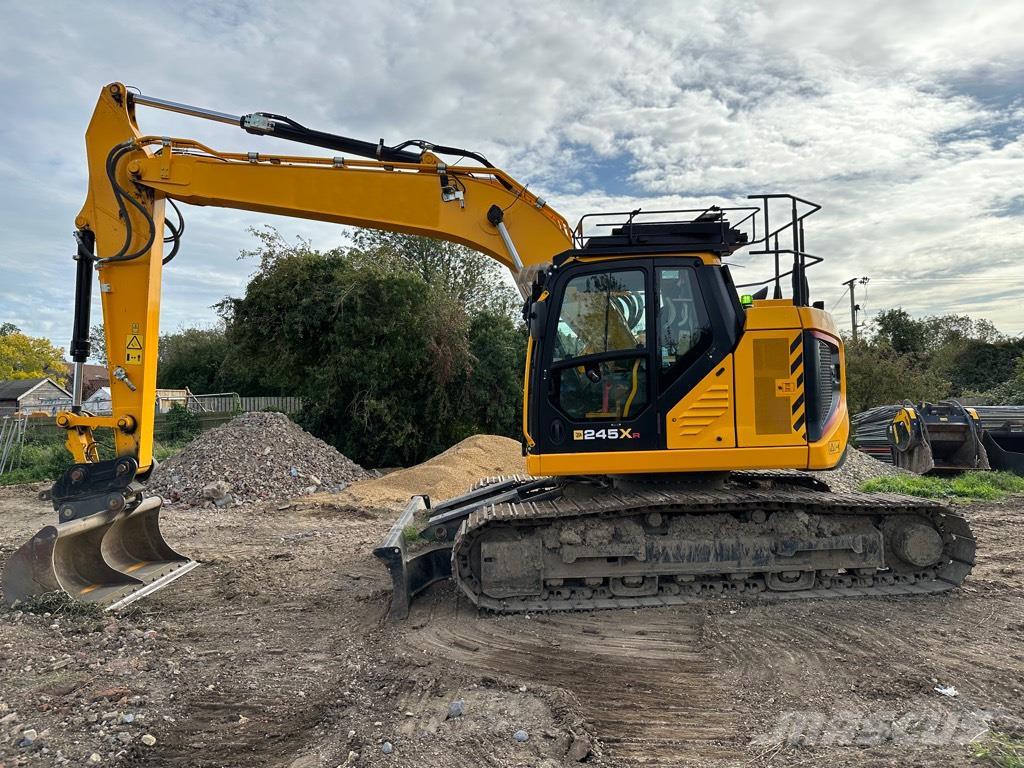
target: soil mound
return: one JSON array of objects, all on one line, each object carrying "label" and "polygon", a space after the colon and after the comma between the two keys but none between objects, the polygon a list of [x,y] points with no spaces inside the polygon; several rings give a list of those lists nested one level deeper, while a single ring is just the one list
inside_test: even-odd
[{"label": "soil mound", "polygon": [[280,499],[327,490],[340,490],[350,483],[371,476],[368,472],[329,445],[300,428],[283,413],[253,412],[240,415],[223,425],[202,433],[179,453],[158,466],[148,484],[148,489],[170,501],[180,501],[192,505],[214,504],[219,507]]}]

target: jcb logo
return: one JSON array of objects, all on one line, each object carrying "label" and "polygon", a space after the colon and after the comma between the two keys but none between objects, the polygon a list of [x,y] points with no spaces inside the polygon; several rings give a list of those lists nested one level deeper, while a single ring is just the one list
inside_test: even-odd
[{"label": "jcb logo", "polygon": [[778,394],[793,394],[796,390],[795,383],[791,380],[776,380],[776,390]]},{"label": "jcb logo", "polygon": [[635,439],[640,437],[639,433],[630,428],[603,428],[595,430],[594,429],[576,430],[573,431],[573,440],[606,440]]},{"label": "jcb logo", "polygon": [[841,442],[837,440],[833,440],[828,442],[828,450],[829,454],[834,454],[839,453],[841,449]]}]

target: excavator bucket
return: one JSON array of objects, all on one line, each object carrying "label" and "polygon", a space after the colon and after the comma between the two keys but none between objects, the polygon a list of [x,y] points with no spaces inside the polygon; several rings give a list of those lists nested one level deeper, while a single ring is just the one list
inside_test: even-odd
[{"label": "excavator bucket", "polygon": [[990,469],[989,446],[977,409],[964,406],[955,401],[915,404],[908,401],[901,405],[883,406],[858,414],[852,418],[855,446],[878,459],[919,474],[955,472]]},{"label": "excavator bucket", "polygon": [[1024,406],[980,406],[975,408],[984,431],[983,440],[992,469],[1011,472],[1024,477]]},{"label": "excavator bucket", "polygon": [[169,546],[160,532],[159,521],[162,499],[153,495],[119,511],[105,511],[70,521],[44,527],[8,559],[3,574],[3,600],[10,605],[47,592],[62,591],[76,600],[98,604],[109,610],[117,609],[160,589],[196,567],[198,563],[178,553]]}]

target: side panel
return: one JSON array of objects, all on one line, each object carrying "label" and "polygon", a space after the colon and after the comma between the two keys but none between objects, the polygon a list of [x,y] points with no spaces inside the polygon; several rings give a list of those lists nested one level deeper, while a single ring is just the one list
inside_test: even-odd
[{"label": "side panel", "polygon": [[666,425],[667,445],[668,449],[694,449],[735,447],[736,443],[733,372],[733,355],[729,356],[709,374],[688,394],[668,412]]},{"label": "side panel", "polygon": [[792,469],[807,468],[807,450],[806,445],[763,448],[733,448],[690,450],[650,450],[646,451],[539,455],[531,454],[526,457],[527,473],[537,476],[551,475],[562,476],[596,474],[675,473],[713,471],[728,471],[740,469]]},{"label": "side panel", "polygon": [[804,387],[802,335],[798,328],[767,331],[746,331],[736,351],[736,409],[737,443],[740,447],[753,447],[805,445]]}]

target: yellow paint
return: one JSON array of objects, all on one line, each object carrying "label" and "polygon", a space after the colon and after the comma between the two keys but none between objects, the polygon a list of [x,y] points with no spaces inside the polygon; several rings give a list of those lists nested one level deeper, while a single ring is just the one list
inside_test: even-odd
[{"label": "yellow paint", "polygon": [[131,333],[126,338],[124,356],[125,364],[132,365],[141,365],[143,360],[143,353],[144,349],[142,336],[136,333]]},{"label": "yellow paint", "polygon": [[667,445],[669,449],[693,449],[733,447],[736,443],[734,423],[733,384],[733,355],[729,356],[709,374],[666,414]]},{"label": "yellow paint", "polygon": [[80,595],[84,595],[89,593],[97,589],[99,585],[94,584],[84,588],[80,591]]},{"label": "yellow paint", "polygon": [[138,563],[134,564],[127,568],[121,570],[126,573],[132,573],[136,571],[149,564],[149,561],[139,561]]},{"label": "yellow paint", "polygon": [[629,417],[631,406],[638,391],[638,373],[641,361],[639,357],[634,363],[632,370],[632,384],[631,389],[624,406],[623,411],[623,417]]},{"label": "yellow paint", "polygon": [[527,472],[533,475],[547,475],[564,476],[594,474],[673,473],[705,471],[726,471],[738,469],[793,469],[806,468],[808,463],[808,447],[800,446],[765,448],[724,448],[720,449],[625,451],[568,454],[528,455],[526,459]]}]

